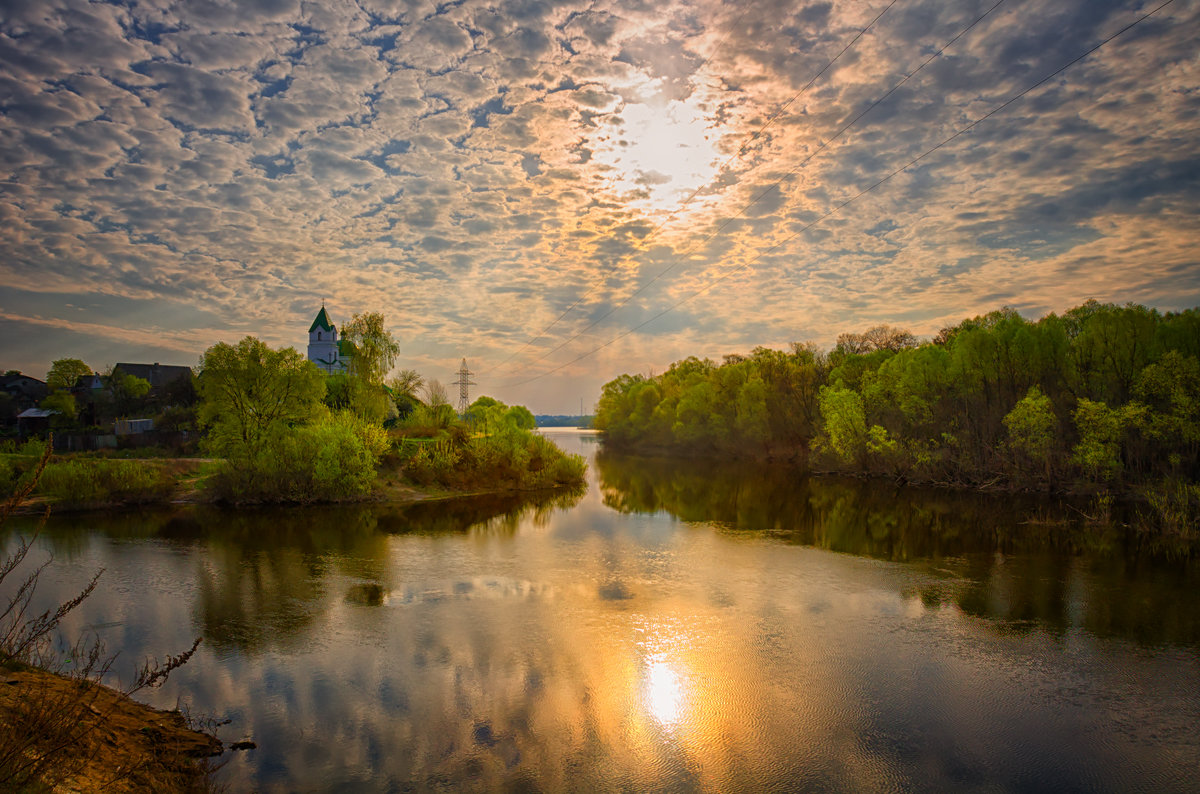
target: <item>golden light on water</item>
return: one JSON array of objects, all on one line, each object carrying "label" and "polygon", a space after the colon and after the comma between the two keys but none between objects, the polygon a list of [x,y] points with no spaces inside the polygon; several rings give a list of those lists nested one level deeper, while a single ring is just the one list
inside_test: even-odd
[{"label": "golden light on water", "polygon": [[650,660],[647,666],[643,687],[644,701],[648,712],[662,727],[671,727],[679,723],[685,699],[682,679],[669,663],[663,659]]},{"label": "golden light on water", "polygon": [[719,162],[717,147],[719,132],[701,108],[687,101],[671,100],[626,104],[620,109],[616,129],[607,129],[593,141],[593,158],[609,171],[609,188],[615,192],[656,209],[675,209],[697,189],[710,182],[716,175]]}]

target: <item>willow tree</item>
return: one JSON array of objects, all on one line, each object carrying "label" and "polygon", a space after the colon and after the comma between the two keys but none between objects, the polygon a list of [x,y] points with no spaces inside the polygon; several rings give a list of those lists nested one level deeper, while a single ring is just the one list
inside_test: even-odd
[{"label": "willow tree", "polygon": [[350,367],[351,373],[372,386],[381,386],[385,378],[396,362],[399,352],[399,344],[384,326],[384,316],[378,312],[357,313],[342,328],[342,339],[352,343],[355,348]]}]

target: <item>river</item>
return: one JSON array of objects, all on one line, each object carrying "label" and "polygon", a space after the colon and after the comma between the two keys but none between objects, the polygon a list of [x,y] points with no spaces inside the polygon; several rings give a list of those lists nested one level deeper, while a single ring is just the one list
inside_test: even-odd
[{"label": "river", "polygon": [[[38,541],[38,554],[54,553],[37,594],[43,604],[69,598],[101,567],[100,585],[68,621],[68,634],[94,633],[120,655],[115,670],[127,678],[144,657],[179,652],[203,636],[198,655],[144,700],[230,721],[219,732],[224,741],[251,738],[258,748],[231,753],[216,777],[235,791],[909,791],[1196,791],[1200,784],[1200,563],[1187,547],[1073,519],[1088,508],[1012,498],[899,489],[886,484],[802,477],[784,468],[645,460],[604,453],[588,432],[546,431],[558,444],[590,457],[588,491],[529,500],[493,497],[446,503],[223,512],[211,508],[54,516]],[[6,529],[5,544],[30,525],[23,518]]]}]

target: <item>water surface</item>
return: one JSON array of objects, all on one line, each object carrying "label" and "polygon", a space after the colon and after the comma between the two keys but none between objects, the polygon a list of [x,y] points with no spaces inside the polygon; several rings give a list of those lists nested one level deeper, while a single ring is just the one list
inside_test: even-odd
[{"label": "water surface", "polygon": [[[219,774],[235,791],[415,790],[612,791],[770,790],[1195,791],[1200,760],[1200,572],[1185,548],[1114,529],[1059,522],[1071,509],[1039,502],[904,490],[872,483],[809,479],[780,468],[684,464],[604,455],[592,461],[588,493],[417,505],[222,512],[209,509],[53,518],[38,544],[57,557],[38,595],[63,600],[103,566],[102,582],[68,628],[99,634],[129,669],[144,656],[178,652],[203,635],[201,652],[148,700],[230,719],[222,738],[253,738],[259,748],[233,755]],[[550,432],[562,446],[594,455],[593,436]]]}]

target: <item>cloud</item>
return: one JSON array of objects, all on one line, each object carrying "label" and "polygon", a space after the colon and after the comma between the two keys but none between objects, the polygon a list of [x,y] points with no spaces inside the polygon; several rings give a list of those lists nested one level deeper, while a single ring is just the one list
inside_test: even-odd
[{"label": "cloud", "polygon": [[[991,4],[898,3],[859,37],[879,9],[804,2],[740,7],[715,2],[435,4],[404,0],[316,4],[282,1],[109,4],[65,0],[55,5],[21,4],[0,21],[0,298],[16,323],[24,316],[9,294],[127,295],[138,300],[206,304],[274,344],[302,344],[311,304],[324,298],[339,316],[372,308],[393,317],[411,361],[450,368],[468,351],[483,371],[550,325],[551,331],[489,377],[488,390],[571,360],[688,297],[677,310],[555,374],[554,380],[496,395],[551,411],[554,393],[589,393],[620,372],[664,366],[691,341],[702,353],[820,328],[818,341],[901,316],[919,333],[1002,302],[1061,309],[1088,297],[1175,306],[1200,300],[1195,212],[1200,118],[1194,88],[1194,42],[1182,32],[1200,16],[1196,2],[1178,4],[868,193],[859,193],[1135,18],[1123,4],[1073,2],[1037,9],[999,8],[915,75],[914,70]],[[180,314],[153,327],[202,351],[213,325]],[[35,320],[67,349],[85,336],[69,330],[70,314],[41,304]],[[630,303],[574,341],[571,337],[627,298]],[[905,86],[871,107],[910,73]]]}]

